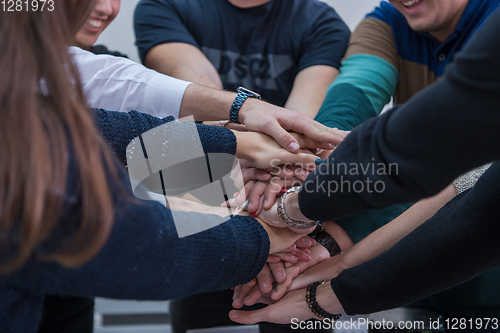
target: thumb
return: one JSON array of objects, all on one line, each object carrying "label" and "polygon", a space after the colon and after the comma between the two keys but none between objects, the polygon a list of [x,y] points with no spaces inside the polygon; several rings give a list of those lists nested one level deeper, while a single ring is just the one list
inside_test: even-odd
[{"label": "thumb", "polygon": [[246,311],[234,310],[230,311],[229,316],[232,321],[242,324],[254,324],[263,321],[265,321],[266,315],[265,317],[266,311],[265,313],[266,308],[263,308],[263,309],[251,311]]},{"label": "thumb", "polygon": [[274,122],[268,126],[268,130],[266,134],[267,134],[273,137],[279,145],[287,150],[292,153],[297,153],[300,148],[298,141],[289,133],[280,126],[278,122]]}]

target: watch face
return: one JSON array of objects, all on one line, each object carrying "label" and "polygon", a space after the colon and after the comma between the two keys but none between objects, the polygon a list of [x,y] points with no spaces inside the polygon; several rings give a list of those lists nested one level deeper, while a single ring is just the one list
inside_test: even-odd
[{"label": "watch face", "polygon": [[243,87],[239,87],[238,90],[238,92],[241,92],[253,97],[255,97],[260,99],[261,98],[260,94],[257,93]]}]

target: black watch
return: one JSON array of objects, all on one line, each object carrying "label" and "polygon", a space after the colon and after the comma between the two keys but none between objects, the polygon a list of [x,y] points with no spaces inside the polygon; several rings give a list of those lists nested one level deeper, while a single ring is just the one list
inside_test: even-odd
[{"label": "black watch", "polygon": [[314,231],[309,234],[310,237],[314,239],[320,244],[326,248],[330,254],[331,258],[332,257],[341,253],[341,251],[340,247],[336,241],[331,235],[326,232],[322,226],[318,224]]}]

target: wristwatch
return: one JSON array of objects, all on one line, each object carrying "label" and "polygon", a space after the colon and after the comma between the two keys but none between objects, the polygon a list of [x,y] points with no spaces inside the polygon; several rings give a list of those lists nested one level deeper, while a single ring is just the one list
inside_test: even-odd
[{"label": "wristwatch", "polygon": [[292,187],[287,190],[281,197],[278,203],[277,208],[278,214],[283,223],[288,227],[294,227],[298,229],[305,229],[313,227],[317,225],[317,221],[302,221],[294,220],[288,217],[285,210],[285,201],[287,196],[291,193],[300,190],[301,187],[297,186],[296,187]]},{"label": "wristwatch", "polygon": [[248,97],[253,98],[261,99],[261,96],[257,93],[243,87],[239,87],[237,90],[237,95],[234,100],[230,109],[230,113],[229,120],[232,123],[240,124],[239,120],[239,112],[242,105]]},{"label": "wristwatch", "polygon": [[318,225],[314,231],[309,234],[310,237],[314,239],[320,244],[326,248],[330,254],[331,257],[341,253],[341,250],[338,244],[334,238],[324,230],[324,229],[319,223]]}]

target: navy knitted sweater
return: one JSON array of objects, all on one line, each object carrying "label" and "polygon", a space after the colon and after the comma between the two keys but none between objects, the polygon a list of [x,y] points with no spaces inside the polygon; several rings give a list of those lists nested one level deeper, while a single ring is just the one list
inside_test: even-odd
[{"label": "navy knitted sweater", "polygon": [[[500,160],[500,65],[500,10],[496,10],[479,30],[464,50],[447,69],[444,79],[419,93],[402,107],[388,112],[357,127],[330,156],[327,163],[320,166],[307,180],[308,185],[298,194],[301,211],[310,219],[327,220],[350,215],[363,210],[386,207],[391,204],[413,201],[436,194],[458,176],[473,168],[491,161]],[[363,264],[345,271],[332,281],[333,289],[348,314],[369,313],[399,306],[452,286],[500,263],[499,240],[499,182],[500,168],[497,162],[480,180],[474,189],[454,199],[437,214],[387,252]],[[318,184],[330,184],[330,189],[336,183],[353,184],[358,181],[357,191],[331,191],[327,194],[320,188],[316,191],[306,191]],[[380,180],[384,186],[381,192],[374,191],[373,184]],[[397,163],[397,172],[383,172],[382,167],[389,171],[391,163]],[[372,183],[371,193],[366,190],[368,177]],[[340,163],[345,163],[347,170],[335,166]],[[365,184],[365,191],[359,191],[361,184]],[[358,165],[358,173],[353,169]]]},{"label": "navy knitted sweater", "polygon": [[[110,187],[114,189],[116,209],[114,225],[107,243],[97,256],[78,269],[68,269],[56,263],[39,261],[34,255],[20,270],[8,275],[0,275],[0,329],[2,333],[37,332],[44,295],[61,295],[143,300],[166,300],[206,291],[229,288],[249,281],[261,271],[269,252],[269,240],[266,232],[255,219],[247,217],[236,217],[216,227],[188,237],[178,238],[170,210],[155,202],[149,201],[139,201],[135,203],[125,200],[110,179]],[[169,118],[161,119],[136,112],[123,113],[94,110],[94,116],[99,129],[109,142],[119,158],[125,162],[125,149],[129,142],[139,134],[173,119]],[[229,130],[212,126],[197,125],[205,153],[216,152],[235,154],[236,139]],[[81,210],[81,203],[75,190],[78,185],[74,175],[75,165],[70,163],[66,200],[63,215],[59,224],[62,231],[72,232],[70,226],[78,225]],[[119,166],[121,182],[131,196],[130,184],[122,166]],[[42,253],[54,246],[55,240],[46,242],[37,251]],[[202,214],[192,213],[189,218],[202,219]]]}]

